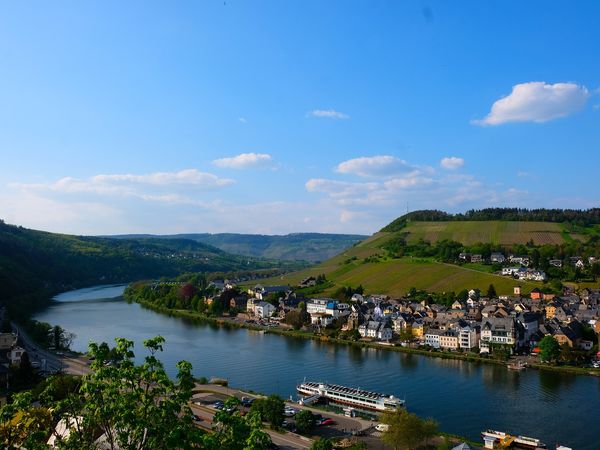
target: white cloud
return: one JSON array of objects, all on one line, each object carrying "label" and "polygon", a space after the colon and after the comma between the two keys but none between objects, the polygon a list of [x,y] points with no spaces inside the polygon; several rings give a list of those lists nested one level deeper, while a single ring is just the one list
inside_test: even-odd
[{"label": "white cloud", "polygon": [[385,155],[380,155],[371,157],[361,157],[348,160],[341,163],[334,169],[339,173],[356,175],[365,177],[370,176],[389,176],[400,173],[405,173],[416,170],[416,166],[412,166],[405,161],[393,156]]},{"label": "white cloud", "polygon": [[244,117],[240,117],[239,116],[238,121],[242,123],[247,123],[247,119]]},{"label": "white cloud", "polygon": [[307,113],[307,116],[320,118],[339,119],[349,119],[350,117],[349,115],[332,109],[326,110],[315,109]]},{"label": "white cloud", "polygon": [[196,189],[209,190],[221,188],[233,184],[234,180],[219,177],[209,173],[201,172],[196,169],[188,169],[176,172],[159,172],[141,175],[129,174],[99,174],[86,179],[80,179],[72,177],[64,177],[54,182],[45,184],[41,183],[34,184],[18,183],[12,183],[10,187],[26,191],[44,191],[62,193],[90,193],[102,195],[112,194],[131,195],[138,195],[142,197],[144,190],[148,188],[157,189],[166,189],[178,187],[192,187]]},{"label": "white cloud", "polygon": [[471,122],[478,125],[498,125],[510,122],[531,122],[542,123],[555,119],[565,117],[583,108],[590,94],[587,88],[573,83],[564,83],[548,84],[544,82],[528,82],[513,86],[511,94],[496,101],[493,105],[489,114],[483,119]]},{"label": "white cloud", "polygon": [[453,156],[451,157],[445,157],[441,159],[440,164],[443,168],[450,170],[458,169],[464,165],[464,159],[459,157],[455,157]]},{"label": "white cloud", "polygon": [[176,172],[159,172],[142,175],[123,174],[101,175],[97,175],[91,178],[92,183],[130,183],[154,185],[159,185],[184,184],[208,187],[210,188],[226,186],[232,184],[234,180],[220,178],[213,174],[198,171],[197,169],[187,169]]},{"label": "white cloud", "polygon": [[222,168],[234,169],[257,168],[273,168],[274,166],[271,155],[263,153],[243,153],[236,156],[217,159],[211,162],[216,166]]}]

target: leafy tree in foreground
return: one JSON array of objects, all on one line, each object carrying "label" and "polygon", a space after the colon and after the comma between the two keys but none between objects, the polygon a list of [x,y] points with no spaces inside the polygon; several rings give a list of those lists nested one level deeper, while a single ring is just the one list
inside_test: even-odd
[{"label": "leafy tree in foreground", "polygon": [[540,350],[540,357],[542,361],[555,361],[559,357],[561,349],[559,344],[553,336],[547,335],[539,342],[538,346]]},{"label": "leafy tree in foreground", "polygon": [[252,405],[251,410],[258,412],[262,420],[270,423],[272,427],[277,428],[281,426],[283,422],[285,405],[283,399],[277,395],[270,395],[269,397],[257,399]]},{"label": "leafy tree in foreground", "polygon": [[295,418],[296,426],[297,430],[301,433],[306,433],[311,431],[315,428],[316,424],[315,418],[312,412],[308,410],[301,410],[296,414]]},{"label": "leafy tree in foreground", "polygon": [[[70,376],[67,383],[59,382],[59,377],[44,382],[45,389],[38,397],[42,406],[33,407],[34,395],[30,392],[16,394],[13,402],[0,408],[0,447],[8,448],[48,449],[46,442],[50,434],[55,434],[55,448],[73,450],[118,449],[127,450],[158,449],[256,450],[267,449],[271,443],[270,436],[261,430],[262,423],[258,414],[252,413],[244,417],[234,410],[217,414],[214,420],[219,424],[214,434],[206,434],[194,425],[189,404],[194,383],[189,362],[182,361],[177,364],[177,374],[175,382],[168,377],[156,353],[162,350],[164,339],[159,336],[143,342],[150,353],[141,365],[134,365],[133,342],[123,339],[116,339],[117,345],[114,350],[103,344],[90,343],[90,354],[95,358],[91,373],[81,378],[81,384]],[[60,422],[70,429],[70,436],[64,437],[55,432],[55,425]]]}]

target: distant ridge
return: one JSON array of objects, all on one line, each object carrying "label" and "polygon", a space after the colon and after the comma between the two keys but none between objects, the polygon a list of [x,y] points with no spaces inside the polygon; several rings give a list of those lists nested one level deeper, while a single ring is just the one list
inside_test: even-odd
[{"label": "distant ridge", "polygon": [[163,235],[119,235],[110,237],[119,239],[128,238],[186,239],[210,245],[230,253],[255,257],[293,261],[319,262],[330,258],[368,237],[361,235],[332,234],[320,233],[293,233],[285,235],[270,235],[227,233],[189,233],[187,234]]}]

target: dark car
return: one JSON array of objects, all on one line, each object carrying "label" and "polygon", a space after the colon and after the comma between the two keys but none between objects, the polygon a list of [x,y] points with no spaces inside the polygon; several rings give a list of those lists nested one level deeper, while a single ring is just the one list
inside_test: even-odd
[{"label": "dark car", "polygon": [[250,407],[255,400],[255,398],[247,397],[243,397],[242,396],[241,401],[242,406],[249,407]]}]

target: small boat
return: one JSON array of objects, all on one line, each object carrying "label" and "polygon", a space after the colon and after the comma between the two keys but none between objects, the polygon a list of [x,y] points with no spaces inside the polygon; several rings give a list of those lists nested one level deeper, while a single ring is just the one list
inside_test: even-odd
[{"label": "small boat", "polygon": [[511,370],[515,370],[519,371],[523,370],[527,368],[527,363],[526,363],[522,361],[516,361],[518,362],[509,363],[507,364],[507,368]]},{"label": "small boat", "polygon": [[494,430],[487,430],[480,433],[485,442],[493,440],[500,448],[506,448],[510,447],[534,450],[537,449],[545,449],[548,447],[538,439],[519,435],[517,436]]}]

